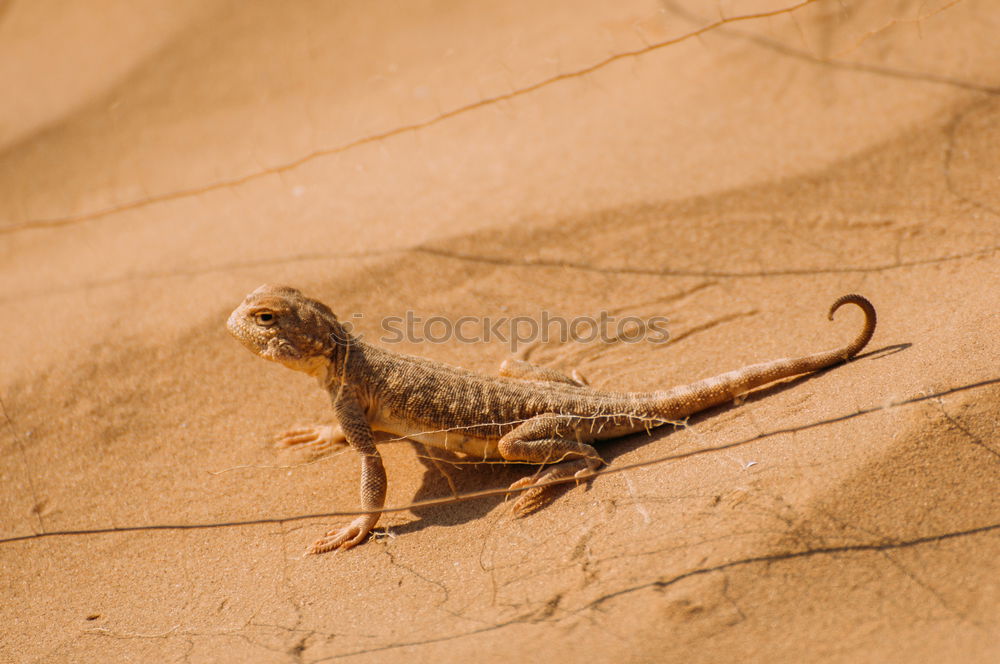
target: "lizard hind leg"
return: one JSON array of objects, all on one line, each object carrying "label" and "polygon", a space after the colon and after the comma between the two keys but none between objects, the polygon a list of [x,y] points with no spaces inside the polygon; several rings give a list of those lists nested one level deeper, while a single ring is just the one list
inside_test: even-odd
[{"label": "lizard hind leg", "polygon": [[546,484],[552,481],[569,477],[583,478],[592,475],[595,469],[584,458],[552,465],[546,468],[539,474],[521,478],[510,485],[509,490],[520,490],[526,487],[532,487],[521,492],[512,504],[511,509],[514,517],[521,517],[526,516],[540,509],[553,500],[560,489],[565,487],[564,483],[554,484]]},{"label": "lizard hind leg", "polygon": [[558,485],[545,485],[551,481],[571,477],[583,478],[590,475],[604,463],[592,445],[580,440],[585,437],[578,417],[549,413],[537,416],[518,426],[500,439],[497,447],[504,460],[543,464],[552,464],[539,475],[520,479],[511,485],[512,490],[532,487],[520,495],[514,502],[512,508],[515,516],[524,516],[540,508],[551,499],[553,491]]}]

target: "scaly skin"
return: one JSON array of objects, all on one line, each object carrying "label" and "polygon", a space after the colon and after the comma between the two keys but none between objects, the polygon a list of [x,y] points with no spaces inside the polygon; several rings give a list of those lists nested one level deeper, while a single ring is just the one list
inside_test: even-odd
[{"label": "scaly skin", "polygon": [[[350,336],[328,307],[293,288],[264,285],[249,294],[226,322],[231,333],[256,355],[314,376],[330,395],[339,425],[291,430],[278,441],[280,445],[322,450],[346,443],[361,456],[361,507],[368,512],[344,528],[327,534],[308,549],[312,553],[351,548],[364,540],[378,520],[388,486],[381,458],[374,442],[373,430],[384,431],[429,445],[481,458],[549,465],[540,476],[521,479],[510,487],[520,489],[559,478],[591,475],[603,462],[591,442],[622,436],[683,419],[692,414],[735,399],[756,388],[781,379],[816,371],[850,359],[864,348],[873,335],[877,317],[873,305],[861,295],[845,295],[832,304],[828,318],[845,303],[857,304],[866,316],[861,333],[847,346],[806,356],[781,359],[750,366],[670,390],[650,392],[611,392],[592,389],[579,376],[567,377],[553,370],[513,360],[503,363],[499,377],[490,377],[422,358],[393,353]],[[546,486],[525,490],[514,504],[515,513],[527,514],[544,503]]]}]

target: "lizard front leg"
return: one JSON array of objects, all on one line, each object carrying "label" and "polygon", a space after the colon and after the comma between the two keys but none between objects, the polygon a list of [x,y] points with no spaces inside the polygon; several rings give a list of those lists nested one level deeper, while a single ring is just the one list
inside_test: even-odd
[{"label": "lizard front leg", "polygon": [[[591,474],[604,463],[593,446],[585,443],[579,418],[551,413],[546,413],[535,417],[520,425],[502,437],[498,443],[498,451],[505,460],[544,464],[553,464],[538,476],[522,478],[511,485],[509,489],[517,489],[571,476],[582,477]],[[522,493],[514,502],[512,508],[516,516],[523,516],[544,505],[553,486],[538,486]]]},{"label": "lizard front leg", "polygon": [[308,452],[312,456],[318,457],[323,456],[347,444],[346,438],[340,425],[336,424],[333,425],[319,425],[307,427],[301,427],[289,430],[276,437],[274,443],[276,447],[298,451]]},{"label": "lizard front leg", "polygon": [[590,384],[578,371],[574,370],[571,377],[551,368],[535,365],[525,361],[513,358],[507,358],[502,362],[498,372],[499,376],[523,380],[549,382],[561,382],[580,387],[586,387]]},{"label": "lizard front leg", "polygon": [[365,416],[365,411],[353,390],[345,385],[333,396],[333,407],[347,442],[361,456],[361,472],[360,495],[361,508],[372,512],[358,517],[346,527],[329,532],[310,547],[308,553],[317,554],[340,548],[345,550],[363,542],[380,517],[380,510],[384,505],[387,487],[387,479],[380,455],[375,445],[372,430]]}]

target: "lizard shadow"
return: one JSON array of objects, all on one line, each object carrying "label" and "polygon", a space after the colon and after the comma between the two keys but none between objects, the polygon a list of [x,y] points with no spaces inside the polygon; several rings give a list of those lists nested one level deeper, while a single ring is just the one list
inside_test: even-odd
[{"label": "lizard shadow", "polygon": [[[525,475],[526,467],[531,473],[536,466],[498,462],[475,461],[440,449],[429,448],[418,443],[413,443],[417,458],[424,468],[424,474],[420,485],[412,499],[416,502],[459,496],[489,488],[505,488]],[[506,500],[506,496],[487,496],[472,500],[457,501],[442,509],[442,505],[412,508],[411,512],[417,519],[391,527],[392,531],[398,534],[412,533],[431,526],[455,526],[466,522],[479,520]]]},{"label": "lizard shadow", "polygon": [[[414,443],[417,458],[424,467],[424,474],[420,486],[413,497],[413,502],[443,498],[480,491],[486,488],[505,488],[517,480],[538,471],[539,466],[504,462],[478,462],[453,454]],[[505,496],[489,496],[473,500],[457,501],[442,510],[440,505],[411,509],[417,519],[395,526],[391,529],[398,534],[412,533],[431,526],[453,526],[480,519],[506,500]],[[755,390],[736,402],[729,402],[698,413],[687,419],[686,424],[693,425],[734,409],[797,387],[840,366],[836,365],[815,372],[794,377]],[[670,425],[652,430],[649,435],[637,434],[601,443],[600,453],[608,466],[617,458],[665,438],[679,427]],[[881,359],[909,348],[912,344],[904,343],[884,347],[856,356],[852,361]],[[552,487],[544,505],[550,504],[575,488],[574,482]],[[589,490],[589,481],[582,487]]]}]

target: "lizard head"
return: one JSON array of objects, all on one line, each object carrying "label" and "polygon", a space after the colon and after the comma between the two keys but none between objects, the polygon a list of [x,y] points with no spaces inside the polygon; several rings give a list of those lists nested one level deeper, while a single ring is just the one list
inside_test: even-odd
[{"label": "lizard head", "polygon": [[298,289],[282,286],[262,285],[248,295],[232,313],[227,322],[227,328],[234,337],[250,350],[261,357],[318,377],[324,376],[340,340],[346,339],[346,334],[333,312],[323,303],[305,296]]}]

